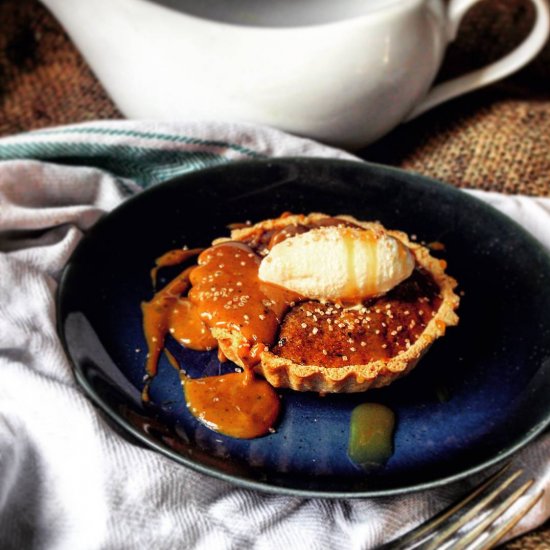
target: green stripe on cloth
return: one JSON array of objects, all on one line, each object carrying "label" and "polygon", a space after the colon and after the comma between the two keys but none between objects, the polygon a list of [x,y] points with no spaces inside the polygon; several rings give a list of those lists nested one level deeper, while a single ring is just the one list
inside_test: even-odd
[{"label": "green stripe on cloth", "polygon": [[87,143],[38,141],[15,143],[0,143],[0,160],[28,159],[52,161],[66,165],[94,167],[108,171],[118,178],[128,178],[145,188],[175,176],[199,169],[231,162],[224,155],[206,151],[179,151],[158,149],[135,146],[104,144],[95,142]]},{"label": "green stripe on cloth", "polygon": [[194,137],[143,131],[114,129],[110,128],[90,127],[85,127],[81,128],[64,128],[32,131],[32,135],[48,135],[71,134],[91,134],[113,136],[122,136],[133,137],[143,139],[156,139],[166,141],[173,143],[179,143],[193,145],[199,145],[229,149],[254,158],[266,158],[265,156],[239,144],[216,140],[206,140]]}]

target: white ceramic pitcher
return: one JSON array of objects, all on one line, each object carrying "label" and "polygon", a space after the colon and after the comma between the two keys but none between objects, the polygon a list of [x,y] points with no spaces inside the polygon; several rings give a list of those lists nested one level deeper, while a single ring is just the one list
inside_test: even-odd
[{"label": "white ceramic pitcher", "polygon": [[527,38],[509,55],[483,68],[431,88],[432,82],[440,66],[448,43],[453,40],[463,15],[477,0],[213,0],[42,0],[64,25],[121,111],[129,118],[241,121],[274,126],[290,132],[348,148],[355,148],[372,142],[399,124],[442,102],[502,78],[522,67],[537,54],[549,37],[549,9],[545,0],[531,0],[536,12],[535,25]]}]

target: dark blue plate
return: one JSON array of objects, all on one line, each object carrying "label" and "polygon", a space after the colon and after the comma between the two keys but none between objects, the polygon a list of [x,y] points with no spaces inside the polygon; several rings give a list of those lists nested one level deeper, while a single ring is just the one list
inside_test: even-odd
[{"label": "dark blue plate", "polygon": [[[124,432],[186,466],[249,487],[298,495],[339,497],[385,495],[435,486],[469,475],[502,460],[534,438],[550,422],[550,259],[539,243],[502,214],[450,186],[410,173],[370,164],[321,159],[283,159],[232,164],[192,173],[148,190],[123,204],[93,227],[72,256],[61,282],[58,305],[59,331],[82,388]],[[347,213],[364,220],[377,219],[390,228],[403,230],[423,241],[443,241],[449,273],[457,279],[464,294],[459,311],[460,325],[438,341],[412,373],[387,388],[361,394],[324,396],[281,390],[283,411],[276,433],[253,440],[238,440],[215,433],[197,422],[185,407],[177,372],[163,359],[152,389],[153,406],[145,407],[141,403],[146,347],[142,331],[140,303],[152,296],[149,272],[156,258],[171,248],[208,246],[213,238],[227,234],[227,223],[274,217],[287,210],[301,212]],[[384,403],[397,414],[393,454],[383,469],[364,471],[347,458],[350,414],[355,406],[366,401]],[[200,353],[171,346],[180,361],[194,376],[221,372],[215,353]]]}]

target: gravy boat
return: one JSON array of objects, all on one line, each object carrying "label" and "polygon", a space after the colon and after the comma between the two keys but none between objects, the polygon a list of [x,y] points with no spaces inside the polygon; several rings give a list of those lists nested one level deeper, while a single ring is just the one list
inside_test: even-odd
[{"label": "gravy boat", "polygon": [[461,18],[478,0],[368,0],[186,0],[43,0],[69,33],[122,113],[129,118],[235,121],[268,125],[352,150],[372,142],[398,125],[445,101],[505,77],[528,63],[541,49],[549,36],[549,8],[544,0],[531,0],[537,17],[530,33],[511,53],[485,67],[437,85],[432,84],[443,59],[447,45],[455,38]]}]

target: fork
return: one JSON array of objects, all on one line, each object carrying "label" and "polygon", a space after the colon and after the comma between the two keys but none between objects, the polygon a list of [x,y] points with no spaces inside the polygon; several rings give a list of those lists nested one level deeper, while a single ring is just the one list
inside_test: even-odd
[{"label": "fork", "polygon": [[[505,477],[511,468],[509,462],[487,479],[479,484],[466,496],[409,532],[380,547],[379,550],[400,550],[411,549],[432,550],[444,548],[452,543],[451,550],[462,550],[467,547],[472,550],[487,550],[494,547],[531,509],[543,497],[544,489],[532,495],[525,495],[523,502],[511,511],[512,506],[525,494],[534,482],[533,478],[529,479],[507,496],[503,496],[514,482],[524,472],[520,469]],[[474,523],[464,535],[458,532],[470,522]],[[505,518],[497,527],[493,526],[496,520],[501,517]],[[503,500],[491,506],[499,497]],[[455,540],[451,539],[458,534]]]}]

